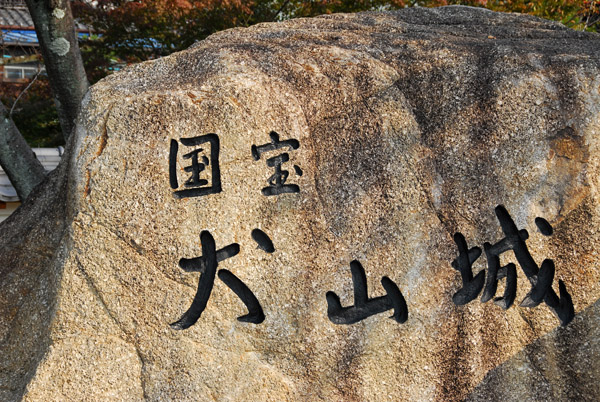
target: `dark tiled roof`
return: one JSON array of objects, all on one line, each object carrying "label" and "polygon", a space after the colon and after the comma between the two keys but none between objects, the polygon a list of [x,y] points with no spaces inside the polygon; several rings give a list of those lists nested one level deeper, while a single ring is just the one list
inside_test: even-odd
[{"label": "dark tiled roof", "polygon": [[[0,43],[10,45],[30,45],[37,46],[38,42],[33,23],[27,8],[14,6],[3,6],[8,1],[14,0],[0,0]],[[85,25],[76,22],[75,27],[78,32],[80,37],[84,36],[90,32]]]},{"label": "dark tiled roof", "polygon": [[18,7],[0,7],[0,26],[3,28],[28,28],[33,29],[33,23],[28,11],[26,8]]},{"label": "dark tiled roof", "polygon": [[0,0],[0,7],[17,7],[26,8],[26,4],[25,0]]}]

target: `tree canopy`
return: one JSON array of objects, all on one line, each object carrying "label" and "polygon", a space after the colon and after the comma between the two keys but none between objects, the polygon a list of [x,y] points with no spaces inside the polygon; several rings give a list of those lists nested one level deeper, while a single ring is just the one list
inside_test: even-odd
[{"label": "tree canopy", "polygon": [[340,12],[355,12],[369,10],[388,10],[414,6],[432,7],[455,4],[483,7],[497,11],[526,13],[561,22],[575,29],[595,30],[600,14],[600,0],[399,0],[314,0],[310,1],[288,0],[99,0],[94,6],[88,2],[78,0],[73,3],[75,17],[92,28],[97,35],[93,35],[82,46],[91,82],[110,72],[117,63],[133,63],[164,56],[176,51],[184,50],[196,42],[215,32],[229,28],[250,26],[257,23]]}]

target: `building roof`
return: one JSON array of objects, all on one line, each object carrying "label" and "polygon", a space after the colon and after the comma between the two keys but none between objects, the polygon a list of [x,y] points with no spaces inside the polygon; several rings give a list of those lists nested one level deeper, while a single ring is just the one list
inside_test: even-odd
[{"label": "building roof", "polygon": [[34,30],[34,25],[30,15],[26,7],[16,7],[4,6],[0,2],[0,27],[6,29],[25,29]]},{"label": "building roof", "polygon": [[[7,35],[8,33],[15,32],[22,34],[33,35],[35,38],[35,42],[37,45],[37,39],[33,22],[28,10],[24,3],[21,3],[17,0],[0,0],[0,29],[2,29],[3,36]],[[89,33],[89,27],[75,21],[75,30],[79,32],[79,36],[83,33]],[[23,4],[21,5],[10,5],[12,4]],[[7,42],[6,38],[4,41]]]},{"label": "building roof", "polygon": [[[59,147],[55,148],[32,148],[38,160],[40,161],[47,172],[55,169],[60,161],[64,151],[63,147]],[[0,169],[0,201],[7,202],[20,202],[16,192],[4,170]]]},{"label": "building roof", "polygon": [[25,0],[0,0],[0,7],[26,7],[26,4]]},{"label": "building roof", "polygon": [[36,33],[34,30],[20,30],[2,29],[0,36],[0,43],[11,45],[38,45],[38,41]]}]

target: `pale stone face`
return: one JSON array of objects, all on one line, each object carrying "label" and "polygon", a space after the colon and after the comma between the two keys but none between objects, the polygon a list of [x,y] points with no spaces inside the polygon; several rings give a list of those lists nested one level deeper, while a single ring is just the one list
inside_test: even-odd
[{"label": "pale stone face", "polygon": [[[77,400],[368,401],[489,400],[492,396],[507,400],[597,399],[598,395],[598,314],[594,305],[600,294],[598,186],[599,105],[598,36],[573,32],[547,21],[464,8],[328,16],[222,32],[186,51],[127,69],[98,83],[87,96],[67,165],[61,167],[67,207],[30,204],[28,221],[34,236],[50,238],[45,262],[34,262],[44,286],[31,285],[37,279],[4,280],[5,289],[30,289],[19,298],[28,307],[14,313],[8,300],[2,305],[4,342],[4,369],[21,364],[23,376],[5,375],[6,397],[33,400]],[[553,291],[558,295],[560,279],[571,298],[575,317],[564,329],[544,300],[534,309],[518,306],[531,289],[526,270],[511,250],[501,254],[499,264],[516,263],[516,300],[508,310],[480,301],[481,291],[467,305],[454,305],[453,296],[462,286],[461,274],[450,265],[460,255],[453,237],[461,232],[469,248],[498,243],[504,236],[494,209],[503,204],[518,228],[528,230],[526,245],[538,269],[546,258],[554,261]],[[220,254],[211,294],[198,321],[184,330],[171,327],[191,306],[202,274],[205,291],[213,282],[207,273],[185,272],[179,261],[203,256],[212,237],[216,249],[240,250]],[[328,315],[327,292],[336,292],[344,308],[355,304],[351,268],[353,260],[363,265],[370,299],[362,311]],[[259,323],[239,322],[248,309],[223,277],[228,270],[247,286],[262,308],[264,319]],[[47,211],[63,216],[66,225],[46,236],[38,227],[55,216]],[[396,286],[406,303],[407,320],[387,318],[403,311],[389,286]],[[552,236],[543,236],[534,219],[542,217],[554,228]],[[485,252],[473,263],[472,274],[489,270]],[[502,296],[509,280],[500,279],[496,297]],[[275,251],[267,253],[265,235],[271,240]],[[4,249],[22,250],[5,241]],[[22,254],[6,261],[26,261]],[[290,160],[270,159],[286,153]],[[290,175],[272,177],[280,169]]]}]

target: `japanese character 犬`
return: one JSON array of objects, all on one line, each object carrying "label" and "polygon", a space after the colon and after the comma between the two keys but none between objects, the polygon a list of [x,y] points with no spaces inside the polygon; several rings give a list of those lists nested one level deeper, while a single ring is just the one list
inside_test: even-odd
[{"label": "japanese character \u72ac", "polygon": [[[508,309],[513,303],[516,296],[517,286],[517,276],[515,264],[511,263],[501,267],[499,256],[507,251],[512,250],[520,266],[530,282],[532,287],[520,305],[522,307],[535,307],[544,301],[555,314],[563,326],[567,325],[574,317],[574,307],[570,296],[563,281],[559,280],[559,297],[552,288],[555,272],[555,266],[553,260],[545,259],[539,268],[527,248],[526,241],[530,236],[526,230],[519,230],[504,206],[500,205],[494,210],[505,237],[494,244],[484,243],[484,250],[486,255],[488,268],[487,280],[483,270],[473,277],[472,270],[472,264],[481,254],[481,250],[478,246],[469,249],[463,235],[457,232],[453,237],[459,252],[458,257],[452,262],[452,266],[460,272],[463,286],[453,295],[453,302],[457,305],[463,305],[475,299],[484,288],[481,302],[486,302],[494,298],[494,302],[504,309]],[[549,223],[542,218],[536,218],[535,222],[543,235],[552,235],[552,229]],[[498,282],[501,278],[506,278],[506,284],[503,296],[495,298]]]},{"label": "japanese character \u72ac", "polygon": [[394,309],[394,314],[390,317],[399,323],[404,323],[408,317],[408,311],[406,301],[397,286],[392,280],[385,276],[380,280],[388,295],[368,299],[366,276],[361,263],[355,260],[350,263],[354,292],[354,306],[342,307],[339,296],[335,293],[331,291],[326,293],[326,298],[328,305],[328,316],[329,320],[336,324],[353,324],[373,315]]},{"label": "japanese character \u72ac", "polygon": [[[202,231],[200,235],[202,250],[202,255],[191,259],[181,258],[178,265],[186,272],[200,272],[200,276],[197,291],[190,308],[183,314],[179,320],[171,324],[172,328],[179,330],[186,329],[195,324],[205,309],[214,284],[215,274],[241,299],[248,309],[248,314],[238,317],[239,321],[258,324],[264,321],[265,317],[263,310],[258,300],[249,288],[231,272],[225,269],[217,270],[219,263],[238,254],[240,249],[236,242],[217,250],[214,238],[209,231]],[[274,251],[273,244],[267,235],[258,229],[252,231],[252,238],[258,243],[258,248],[270,253]]]},{"label": "japanese character \u72ac", "polygon": [[[268,167],[275,167],[275,172],[269,177],[268,182],[269,185],[261,190],[262,194],[266,196],[272,196],[287,193],[296,193],[300,191],[299,185],[293,184],[285,184],[290,174],[287,170],[282,169],[282,164],[289,161],[289,153],[282,153],[266,160]],[[285,148],[289,150],[294,150],[299,148],[299,142],[295,139],[283,140],[282,142],[279,138],[279,134],[272,130],[270,134],[271,142],[258,146],[252,144],[251,151],[255,160],[259,160],[263,153]],[[295,172],[299,177],[303,173],[299,166],[293,165]]]}]

